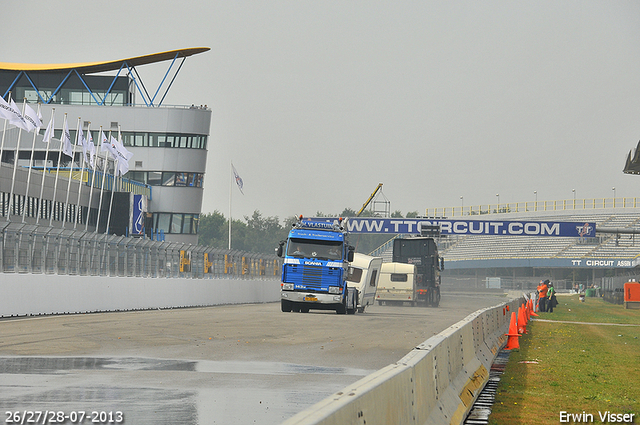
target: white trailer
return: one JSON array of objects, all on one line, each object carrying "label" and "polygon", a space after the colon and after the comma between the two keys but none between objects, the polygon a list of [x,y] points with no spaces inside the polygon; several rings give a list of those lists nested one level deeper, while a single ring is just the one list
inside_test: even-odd
[{"label": "white trailer", "polygon": [[409,302],[415,306],[415,300],[417,272],[416,265],[412,264],[390,262],[382,264],[376,299],[379,305]]},{"label": "white trailer", "polygon": [[350,264],[347,280],[348,287],[356,288],[358,292],[357,303],[357,312],[363,313],[366,306],[375,304],[375,296],[378,285],[382,261],[382,257],[374,257],[359,253],[355,253],[353,261]]}]

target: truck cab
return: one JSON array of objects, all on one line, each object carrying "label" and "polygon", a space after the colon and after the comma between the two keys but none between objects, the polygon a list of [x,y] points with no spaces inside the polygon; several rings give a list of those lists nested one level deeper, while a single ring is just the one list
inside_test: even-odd
[{"label": "truck cab", "polygon": [[398,262],[408,264],[412,264],[416,266],[417,275],[415,299],[416,303],[426,305],[437,307],[440,301],[440,284],[441,282],[440,271],[444,269],[444,260],[439,256],[437,244],[433,238],[418,236],[419,237],[401,238],[393,240],[393,262]]},{"label": "truck cab", "polygon": [[341,222],[335,223],[307,221],[300,218],[290,231],[286,241],[282,241],[276,251],[277,255],[284,258],[282,272],[281,295],[281,311],[286,312],[296,311],[305,313],[312,309],[335,310],[338,314],[355,313],[357,306],[357,289],[348,287],[346,280],[350,264],[354,256],[354,248],[348,244],[348,235]]}]

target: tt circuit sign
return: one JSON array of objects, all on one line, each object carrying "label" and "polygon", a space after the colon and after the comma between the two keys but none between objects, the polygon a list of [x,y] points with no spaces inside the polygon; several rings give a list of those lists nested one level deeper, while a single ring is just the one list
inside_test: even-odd
[{"label": "tt circuit sign", "polygon": [[[594,222],[529,221],[466,220],[426,219],[363,218],[350,218],[345,221],[347,229],[350,233],[391,234],[420,234],[422,226],[439,226],[441,235],[475,235],[498,236],[533,236],[572,237],[595,237],[596,226]],[[314,221],[338,222],[338,218],[309,218]]]}]

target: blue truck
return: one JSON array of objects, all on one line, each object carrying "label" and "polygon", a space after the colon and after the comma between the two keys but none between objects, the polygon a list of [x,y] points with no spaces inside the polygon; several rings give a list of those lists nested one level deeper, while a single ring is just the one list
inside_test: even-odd
[{"label": "blue truck", "polygon": [[354,258],[355,249],[348,242],[348,234],[341,219],[336,223],[310,221],[304,220],[300,217],[290,230],[287,240],[281,241],[276,251],[277,256],[284,258],[282,272],[281,295],[281,311],[286,312],[307,312],[311,309],[334,310],[339,314],[354,314],[358,306],[358,290],[347,285],[349,267]]}]

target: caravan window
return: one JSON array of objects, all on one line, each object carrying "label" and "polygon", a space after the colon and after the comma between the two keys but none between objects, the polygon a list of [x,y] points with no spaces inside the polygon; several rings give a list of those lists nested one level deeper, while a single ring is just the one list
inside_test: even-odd
[{"label": "caravan window", "polygon": [[370,281],[369,285],[372,286],[376,286],[376,279],[378,270],[373,270]]},{"label": "caravan window", "polygon": [[360,282],[362,277],[363,269],[351,267],[350,270],[349,276],[348,276],[347,280],[351,282],[358,283]]},{"label": "caravan window", "polygon": [[408,278],[407,274],[396,273],[392,273],[390,276],[390,280],[393,282],[407,282]]}]

